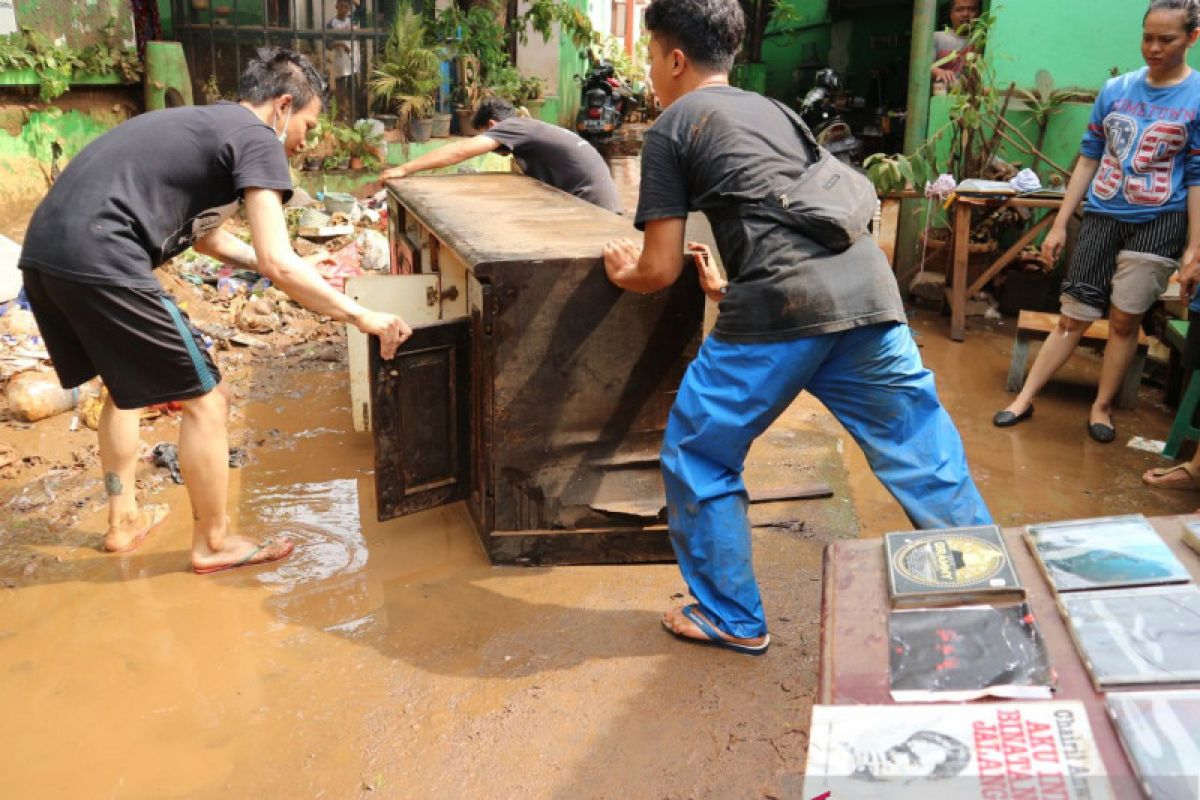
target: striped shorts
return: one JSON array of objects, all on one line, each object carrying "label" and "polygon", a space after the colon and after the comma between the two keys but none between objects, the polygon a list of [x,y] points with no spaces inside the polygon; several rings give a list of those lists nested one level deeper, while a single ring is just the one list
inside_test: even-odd
[{"label": "striped shorts", "polygon": [[1148,254],[1160,258],[1178,260],[1187,244],[1188,220],[1186,211],[1162,213],[1153,220],[1145,223],[1129,223],[1104,214],[1085,212],[1066,278],[1062,283],[1061,292],[1088,306],[1103,311],[1109,306],[1113,279],[1116,271],[1118,254],[1124,251]]}]

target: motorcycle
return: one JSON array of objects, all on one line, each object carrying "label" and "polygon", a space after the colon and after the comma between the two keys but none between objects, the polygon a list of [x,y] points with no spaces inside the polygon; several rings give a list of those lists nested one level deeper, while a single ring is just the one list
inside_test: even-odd
[{"label": "motorcycle", "polygon": [[609,140],[623,122],[631,107],[632,97],[621,81],[616,76],[613,66],[606,61],[597,61],[585,76],[575,76],[581,87],[581,105],[576,118],[576,131],[582,137],[595,144]]},{"label": "motorcycle", "polygon": [[841,89],[841,81],[836,71],[830,68],[825,68],[817,72],[814,87],[808,91],[800,103],[800,116],[810,129],[819,143],[839,159],[847,163],[856,163],[861,155],[862,143],[854,134],[836,106],[834,99]]}]

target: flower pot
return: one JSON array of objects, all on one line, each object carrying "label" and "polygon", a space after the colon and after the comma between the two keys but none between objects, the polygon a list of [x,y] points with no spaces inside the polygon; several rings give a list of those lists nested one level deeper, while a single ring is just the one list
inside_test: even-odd
[{"label": "flower pot", "polygon": [[452,115],[448,113],[436,113],[432,119],[431,132],[431,136],[435,138],[444,138],[449,136],[451,127]]},{"label": "flower pot", "polygon": [[475,112],[474,107],[455,107],[454,114],[455,123],[457,130],[459,136],[473,136],[477,135],[481,132],[474,128],[472,122]]},{"label": "flower pot", "polygon": [[410,119],[409,130],[409,140],[413,142],[423,142],[428,141],[431,137],[432,133],[433,119],[421,119],[414,117]]},{"label": "flower pot", "polygon": [[397,127],[398,121],[398,116],[394,114],[376,114],[373,118],[383,124],[385,130],[393,130]]},{"label": "flower pot", "polygon": [[537,99],[530,99],[525,101],[525,105],[529,112],[531,118],[536,119],[541,119],[541,110],[545,103],[544,98],[539,98]]},{"label": "flower pot", "polygon": [[303,166],[306,171],[317,171],[321,169],[323,159],[319,156],[314,157],[306,157],[303,161]]},{"label": "flower pot", "polygon": [[363,158],[360,156],[351,156],[349,163],[349,168],[353,170],[359,170],[363,168]]}]

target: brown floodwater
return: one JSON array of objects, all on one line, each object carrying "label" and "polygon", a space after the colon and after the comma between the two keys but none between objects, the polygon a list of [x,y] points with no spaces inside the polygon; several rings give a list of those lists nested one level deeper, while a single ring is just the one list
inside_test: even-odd
[{"label": "brown floodwater", "polygon": [[[676,642],[660,630],[657,616],[685,591],[674,565],[497,569],[487,563],[461,503],[380,524],[375,518],[371,438],[351,431],[345,373],[338,370],[291,375],[237,404],[235,440],[254,442],[251,464],[233,472],[230,510],[237,528],[254,536],[287,530],[300,544],[286,563],[198,578],[186,570],[190,534],[185,493],[176,486],[154,496],[172,506],[170,520],[133,555],[97,553],[104,515],[93,512],[65,530],[30,516],[0,544],[0,797],[206,798],[211,797],[731,797],[798,797],[819,648],[820,558],[824,542],[906,528],[906,520],[869,471],[859,450],[819,404],[805,395],[753,447],[745,475],[751,488],[771,488],[818,479],[832,484],[833,499],[755,506],[755,558],[773,637],[771,655],[753,660]],[[912,322],[943,399],[962,432],[976,479],[998,520],[1006,524],[1120,513],[1175,514],[1200,506],[1198,493],[1147,489],[1138,476],[1162,457],[1124,446],[1130,435],[1164,439],[1174,412],[1159,405],[1160,391],[1144,388],[1138,410],[1117,412],[1118,442],[1100,446],[1083,431],[1100,364],[1097,355],[1080,351],[1040,399],[1033,420],[1009,430],[992,429],[990,416],[1009,401],[1003,389],[1014,326],[970,319],[966,344],[947,340],[947,319],[923,312]],[[637,159],[613,159],[628,207],[636,197]]]}]

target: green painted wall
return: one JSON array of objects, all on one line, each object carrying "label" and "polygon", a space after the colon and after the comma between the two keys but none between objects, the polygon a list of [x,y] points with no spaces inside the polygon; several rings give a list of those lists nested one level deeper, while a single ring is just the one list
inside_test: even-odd
[{"label": "green painted wall", "polygon": [[0,107],[0,205],[39,201],[46,191],[51,160],[51,142],[58,139],[64,148],[63,166],[88,143],[128,117],[125,111],[100,110],[80,111],[74,110],[64,111],[53,107],[30,111],[26,107],[13,105]]},{"label": "green painted wall", "polygon": [[[795,23],[785,28],[773,28],[768,30],[763,43],[763,61],[766,67],[766,95],[788,101],[793,101],[800,87],[808,87],[816,70],[827,65],[832,39],[828,0],[784,0],[792,5],[798,18]],[[799,70],[799,84],[796,78]]]},{"label": "green painted wall", "polygon": [[[126,86],[98,89],[97,85],[123,83],[118,76],[77,76],[72,86],[90,86],[86,91],[72,90],[49,105],[36,103],[36,92],[31,96],[24,87],[36,85],[39,79],[31,71],[0,73],[0,205],[37,203],[46,192],[51,162],[51,142],[58,140],[64,148],[63,165],[89,142],[129,117],[137,109],[130,96],[141,91]],[[63,36],[72,48],[81,49],[97,40],[97,32],[113,15],[119,19],[128,39],[133,40],[133,23],[129,3],[122,0],[19,0],[15,7],[17,23],[54,39]]]},{"label": "green painted wall", "polygon": [[[585,73],[588,65],[586,57],[567,36],[560,36],[559,45],[558,97],[547,97],[540,116],[543,121],[553,122],[573,130],[576,115],[579,105],[579,84],[575,78]],[[568,0],[568,3],[578,9],[586,16],[588,11],[588,0]]]}]

